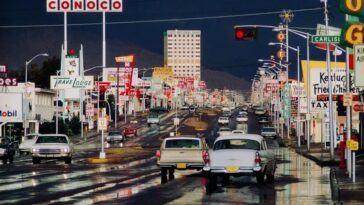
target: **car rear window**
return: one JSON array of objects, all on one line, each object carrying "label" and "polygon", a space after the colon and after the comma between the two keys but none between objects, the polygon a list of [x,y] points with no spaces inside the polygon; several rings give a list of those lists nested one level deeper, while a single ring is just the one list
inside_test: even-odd
[{"label": "car rear window", "polygon": [[196,139],[168,139],[170,140],[166,140],[165,147],[166,148],[175,149],[173,148],[181,149],[185,148],[196,149],[200,148],[200,141]]},{"label": "car rear window", "polygon": [[233,149],[247,149],[256,150],[260,150],[260,144],[258,141],[247,139],[227,139],[223,140],[220,140],[215,143],[213,148],[214,150]]},{"label": "car rear window", "polygon": [[39,136],[37,139],[36,143],[68,143],[67,138],[64,136]]},{"label": "car rear window", "polygon": [[263,128],[262,131],[265,132],[275,132],[275,128]]}]

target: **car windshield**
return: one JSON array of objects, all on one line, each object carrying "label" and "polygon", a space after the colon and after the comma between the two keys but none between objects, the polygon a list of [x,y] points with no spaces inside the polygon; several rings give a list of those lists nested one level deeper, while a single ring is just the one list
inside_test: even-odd
[{"label": "car windshield", "polygon": [[121,135],[121,132],[119,131],[111,131],[111,133],[110,131],[108,135],[110,136]]},{"label": "car windshield", "polygon": [[165,144],[165,148],[185,148],[196,149],[200,148],[200,141],[197,139],[168,139]]},{"label": "car windshield", "polygon": [[158,116],[158,114],[156,113],[152,113],[147,117],[152,118],[157,118]]},{"label": "car windshield", "polygon": [[225,140],[220,140],[215,143],[213,148],[214,150],[233,149],[245,149],[256,150],[260,150],[260,143],[257,141],[249,139],[223,139]]},{"label": "car windshield", "polygon": [[41,143],[68,143],[67,138],[64,136],[39,136],[37,139],[36,143],[38,144]]},{"label": "car windshield", "polygon": [[267,127],[265,128],[263,128],[262,131],[265,132],[275,132],[275,128]]}]

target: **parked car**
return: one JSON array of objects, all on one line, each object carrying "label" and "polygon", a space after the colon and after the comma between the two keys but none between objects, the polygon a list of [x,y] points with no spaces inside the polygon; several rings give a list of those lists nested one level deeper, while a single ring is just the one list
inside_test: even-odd
[{"label": "parked car", "polygon": [[136,137],[137,135],[137,129],[132,127],[124,127],[123,132],[122,131],[123,136],[128,137]]},{"label": "parked car", "polygon": [[185,104],[186,105],[183,105],[179,108],[182,110],[189,110],[189,106]]},{"label": "parked car", "polygon": [[17,147],[16,142],[14,142],[11,138],[7,137],[0,137],[0,158],[3,164],[7,164],[7,162],[11,163],[12,165],[14,157]]},{"label": "parked car", "polygon": [[217,178],[221,177],[223,181],[223,185],[229,184],[229,177],[250,176],[256,177],[257,183],[263,183],[266,176],[266,181],[270,183],[274,181],[274,175],[276,168],[276,161],[273,153],[268,150],[266,142],[262,136],[254,134],[244,134],[237,133],[229,135],[223,136],[217,138],[214,143],[213,148],[209,150],[209,161],[203,169],[208,179],[207,188],[208,193],[217,186]]},{"label": "parked car", "polygon": [[159,106],[157,107],[152,108],[151,107],[150,112],[154,112],[159,114],[163,113],[168,112],[167,108]]},{"label": "parked car", "polygon": [[229,117],[221,116],[218,118],[218,124],[223,125],[229,124]]},{"label": "parked car", "polygon": [[23,137],[22,141],[19,146],[19,153],[20,155],[25,154],[30,154],[31,152],[31,148],[34,144],[36,140],[36,138],[40,135],[37,133],[32,133],[34,134],[29,134],[24,137]]},{"label": "parked car", "polygon": [[36,139],[36,141],[31,150],[32,158],[33,163],[36,164],[40,163],[42,159],[63,159],[66,164],[70,164],[72,160],[72,154],[73,150],[69,139],[67,135],[61,134],[40,134]]},{"label": "parked car", "polygon": [[192,105],[189,107],[189,112],[192,113],[194,113],[196,110],[196,106]]},{"label": "parked car", "polygon": [[106,142],[109,143],[119,143],[124,142],[125,139],[124,136],[121,131],[117,130],[113,130],[115,131],[109,131],[109,132],[106,138]]},{"label": "parked car", "polygon": [[222,136],[225,135],[233,133],[232,132],[232,130],[228,127],[221,127],[218,132],[217,131],[218,136]]},{"label": "parked car", "polygon": [[192,136],[179,136],[175,137],[169,137],[164,139],[161,144],[160,149],[156,151],[157,165],[161,170],[161,176],[162,182],[166,180],[167,174],[168,169],[169,171],[169,177],[172,178],[175,169],[181,170],[190,169],[202,169],[208,161],[208,146],[203,138]]},{"label": "parked car", "polygon": [[267,112],[266,111],[263,107],[257,107],[254,112],[255,112],[256,115],[263,115]]},{"label": "parked car", "polygon": [[261,131],[261,136],[266,137],[271,137],[275,139],[276,139],[277,135],[277,132],[275,128],[273,127],[263,127]]},{"label": "parked car", "polygon": [[147,118],[147,123],[149,128],[152,124],[154,124],[159,125],[160,121],[159,114],[157,113],[150,113]]},{"label": "parked car", "polygon": [[248,122],[248,116],[243,114],[239,115],[236,117],[236,122],[240,123],[247,122]]}]

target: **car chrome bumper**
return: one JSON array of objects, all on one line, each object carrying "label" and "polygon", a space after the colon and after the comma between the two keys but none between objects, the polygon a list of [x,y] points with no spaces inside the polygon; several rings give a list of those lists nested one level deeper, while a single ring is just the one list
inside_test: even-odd
[{"label": "car chrome bumper", "polygon": [[186,166],[186,168],[180,168],[183,169],[202,169],[205,165],[202,163],[191,163],[180,162],[176,163],[158,163],[157,166],[159,166],[161,168],[172,168],[179,169],[178,166],[178,164],[185,164]]},{"label": "car chrome bumper", "polygon": [[56,158],[61,158],[70,157],[73,156],[69,153],[65,153],[57,154],[58,153],[52,154],[44,154],[36,153],[32,153],[32,157],[47,158],[51,158],[49,159]]}]

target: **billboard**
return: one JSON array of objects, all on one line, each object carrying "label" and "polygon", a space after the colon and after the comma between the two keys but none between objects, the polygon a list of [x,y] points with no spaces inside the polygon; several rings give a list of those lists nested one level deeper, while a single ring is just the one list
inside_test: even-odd
[{"label": "billboard", "polygon": [[22,122],[23,120],[23,101],[22,94],[20,93],[0,93],[0,118],[0,122]]},{"label": "billboard", "polygon": [[[117,68],[113,67],[114,68],[104,68],[103,70],[103,74],[102,78],[104,82],[110,82],[112,87],[116,87],[117,83],[116,78]],[[120,67],[119,70],[119,86],[124,86],[126,80],[128,80],[127,72],[125,67]],[[138,68],[134,68],[132,76],[132,86],[137,86],[138,82]],[[126,68],[129,69],[131,68]]]}]

